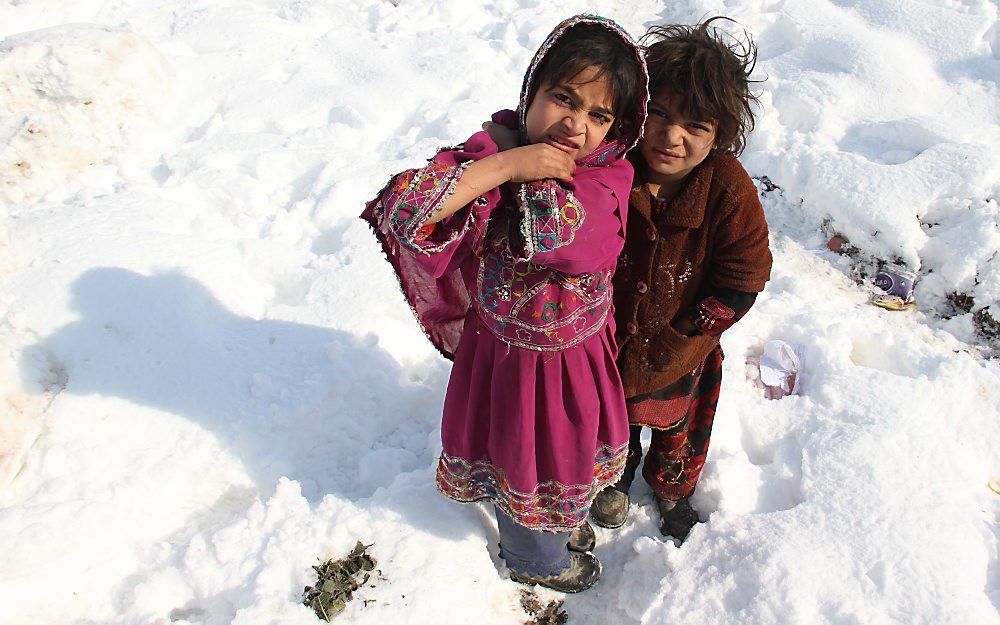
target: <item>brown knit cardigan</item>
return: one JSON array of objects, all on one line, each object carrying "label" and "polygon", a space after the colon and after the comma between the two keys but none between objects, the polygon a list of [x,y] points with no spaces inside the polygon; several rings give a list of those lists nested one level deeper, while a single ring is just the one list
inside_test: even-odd
[{"label": "brown knit cardigan", "polygon": [[693,370],[719,342],[719,337],[699,334],[690,338],[679,333],[670,324],[681,315],[687,314],[714,289],[722,287],[748,292],[762,292],[770,275],[772,258],[768,245],[768,228],[755,186],[739,162],[732,156],[711,156],[690,173],[683,188],[664,208],[651,213],[650,195],[637,167],[637,179],[630,196],[625,247],[620,257],[614,280],[616,335],[620,350],[618,363],[627,398],[661,390]]}]

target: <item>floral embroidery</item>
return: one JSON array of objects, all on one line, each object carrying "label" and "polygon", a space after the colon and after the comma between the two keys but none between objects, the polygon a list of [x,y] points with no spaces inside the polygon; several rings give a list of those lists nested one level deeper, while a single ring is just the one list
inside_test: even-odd
[{"label": "floral embroidery", "polygon": [[399,241],[408,247],[423,254],[430,254],[441,250],[464,234],[465,228],[454,229],[444,241],[432,241],[425,227],[425,222],[442,207],[444,203],[453,193],[464,171],[473,161],[468,161],[459,165],[446,165],[431,159],[428,165],[418,170],[409,170],[396,177],[390,186],[389,193],[384,202],[387,225]]},{"label": "floral embroidery", "polygon": [[439,460],[436,479],[439,490],[448,497],[459,502],[471,502],[488,499],[521,525],[535,530],[568,531],[582,524],[597,493],[605,487],[616,482],[622,473],[627,455],[627,443],[615,448],[603,445],[595,452],[593,481],[586,484],[566,485],[554,480],[540,483],[530,492],[520,492],[511,487],[503,470],[486,459],[471,461],[442,453]]},{"label": "floral embroidery", "polygon": [[[662,290],[664,291],[663,296],[653,299],[659,309],[661,303],[670,301],[678,286],[683,284],[689,280],[694,273],[694,268],[690,259],[684,259],[684,270],[678,274],[679,264],[669,263],[664,263],[659,266],[659,274],[665,278],[661,281],[664,286]],[[655,315],[664,319],[668,318],[667,314],[659,315]]]},{"label": "floral embroidery", "polygon": [[[530,259],[537,253],[550,251],[571,244],[577,231],[584,222],[586,215],[585,209],[576,199],[571,192],[563,190],[554,180],[541,180],[522,184],[517,194],[517,201],[522,215],[521,222],[521,233],[524,239],[526,257]],[[560,195],[564,195],[564,201],[560,202]]]},{"label": "floral embroidery", "polygon": [[607,268],[591,273],[570,275],[535,265],[526,259],[514,255],[508,237],[492,232],[487,246],[482,252],[477,279],[477,292],[472,302],[481,319],[497,338],[513,346],[539,351],[557,351],[576,345],[601,329],[611,308],[611,269]]}]

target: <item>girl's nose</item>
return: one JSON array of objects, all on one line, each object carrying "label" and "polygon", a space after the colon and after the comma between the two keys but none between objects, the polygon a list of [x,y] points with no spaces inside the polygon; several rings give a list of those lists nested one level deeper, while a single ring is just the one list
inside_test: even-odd
[{"label": "girl's nose", "polygon": [[585,119],[585,112],[579,112],[581,113],[568,114],[564,122],[572,134],[582,134],[584,131],[586,126]]},{"label": "girl's nose", "polygon": [[664,130],[664,135],[667,142],[670,146],[678,145],[681,141],[682,137],[682,129],[680,125],[676,124],[668,124]]}]

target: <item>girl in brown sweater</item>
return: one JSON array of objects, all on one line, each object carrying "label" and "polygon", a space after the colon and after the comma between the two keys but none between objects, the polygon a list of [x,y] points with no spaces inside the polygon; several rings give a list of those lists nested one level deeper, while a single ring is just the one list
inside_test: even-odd
[{"label": "girl in brown sweater", "polygon": [[626,469],[621,481],[599,493],[590,511],[596,524],[618,528],[628,519],[628,491],[642,457],[641,427],[652,428],[652,441],[641,472],[653,491],[661,517],[661,532],[682,541],[699,518],[689,503],[704,464],[721,385],[723,355],[718,336],[747,312],[769,278],[772,259],[768,246],[768,230],[756,188],[737,159],[755,122],[749,76],[756,60],[755,46],[732,41],[711,26],[718,16],[695,26],[654,26],[645,37],[651,99],[643,138],[630,155],[637,173],[630,197],[625,246],[614,277],[616,336],[620,349],[618,364],[624,385],[631,428]]}]

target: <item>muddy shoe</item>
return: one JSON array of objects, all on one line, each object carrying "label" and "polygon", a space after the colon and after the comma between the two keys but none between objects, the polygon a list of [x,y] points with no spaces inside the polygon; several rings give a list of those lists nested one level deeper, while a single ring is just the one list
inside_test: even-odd
[{"label": "muddy shoe", "polygon": [[581,552],[585,552],[592,551],[596,544],[596,536],[592,527],[589,522],[584,521],[584,523],[573,530],[567,542],[567,548],[572,551]]},{"label": "muddy shoe", "polygon": [[547,576],[536,576],[510,571],[510,580],[527,585],[541,585],[561,592],[572,593],[580,592],[589,588],[597,582],[601,574],[601,564],[593,554],[573,552],[571,556],[571,564],[567,569],[558,574]]},{"label": "muddy shoe", "polygon": [[675,501],[655,497],[661,517],[660,531],[663,535],[675,538],[683,542],[695,524],[699,522],[698,514],[691,506],[687,498]]},{"label": "muddy shoe", "polygon": [[607,528],[617,528],[622,526],[628,518],[629,500],[628,495],[613,487],[605,487],[596,497],[590,509],[591,517],[597,525]]}]

